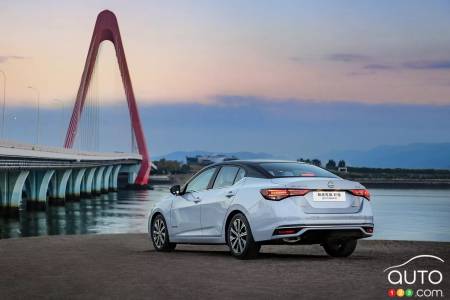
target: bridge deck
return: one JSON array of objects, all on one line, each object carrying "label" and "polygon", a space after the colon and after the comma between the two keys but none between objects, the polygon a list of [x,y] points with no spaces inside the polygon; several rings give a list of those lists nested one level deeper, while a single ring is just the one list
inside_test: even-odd
[{"label": "bridge deck", "polygon": [[63,148],[35,145],[6,141],[0,141],[0,168],[28,167],[60,167],[75,166],[82,167],[99,165],[108,162],[114,162],[114,164],[135,164],[142,160],[142,155],[135,153],[111,152],[89,152]]}]

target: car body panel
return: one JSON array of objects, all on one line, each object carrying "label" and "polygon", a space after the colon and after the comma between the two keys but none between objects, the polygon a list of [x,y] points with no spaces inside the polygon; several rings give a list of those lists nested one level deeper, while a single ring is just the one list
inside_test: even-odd
[{"label": "car body panel", "polygon": [[[308,231],[325,228],[338,230],[349,229],[361,229],[364,238],[372,234],[363,230],[363,226],[373,226],[373,216],[370,201],[362,197],[354,196],[347,191],[354,189],[365,189],[361,184],[339,178],[314,178],[308,177],[268,178],[245,177],[231,186],[214,189],[210,186],[207,190],[175,196],[171,195],[157,204],[151,213],[150,217],[157,213],[161,213],[165,218],[169,228],[170,240],[175,243],[210,244],[221,244],[225,243],[226,222],[230,215],[236,212],[244,213],[248,221],[255,241],[262,243],[282,238],[300,236]],[[314,201],[312,192],[302,196],[291,197],[278,201],[266,200],[259,191],[266,188],[287,188],[321,190],[337,190],[345,192],[345,201],[335,202],[324,202]],[[295,234],[281,237],[274,234],[274,229],[287,226],[302,227],[300,231]],[[227,198],[229,192],[234,194]]]},{"label": "car body panel", "polygon": [[202,235],[210,237],[218,237],[222,235],[223,223],[223,219],[227,212],[229,207],[237,193],[237,188],[232,186],[233,187],[227,187],[215,189],[212,189],[209,193],[208,197],[205,197],[200,204],[201,210],[201,219]]},{"label": "car body panel", "polygon": [[201,211],[200,206],[198,200],[204,192],[197,192],[193,193],[188,193],[184,195],[173,198],[171,208],[169,213],[171,217],[170,218],[170,224],[167,225],[172,229],[171,234],[172,237],[180,236],[191,237],[202,236],[201,228],[200,215]]}]

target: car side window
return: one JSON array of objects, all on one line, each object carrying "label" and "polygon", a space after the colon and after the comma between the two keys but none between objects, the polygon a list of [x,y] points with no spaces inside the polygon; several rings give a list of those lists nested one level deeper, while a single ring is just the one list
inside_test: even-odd
[{"label": "car side window", "polygon": [[216,168],[211,168],[204,171],[198,175],[190,182],[188,184],[186,188],[186,193],[199,191],[206,190],[210,181],[212,177],[215,172]]},{"label": "car side window", "polygon": [[243,178],[245,177],[246,173],[244,169],[242,168],[240,168],[238,172],[234,181],[234,183],[238,182],[239,181]]},{"label": "car side window", "polygon": [[225,166],[220,169],[220,170],[216,178],[214,183],[213,188],[218,188],[225,187],[233,185],[235,177],[238,172],[239,168],[234,166]]}]

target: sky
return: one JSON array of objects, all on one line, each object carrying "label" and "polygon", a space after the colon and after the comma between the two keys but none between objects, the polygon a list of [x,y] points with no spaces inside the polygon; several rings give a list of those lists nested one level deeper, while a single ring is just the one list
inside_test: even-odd
[{"label": "sky", "polygon": [[[356,0],[328,1],[60,1],[3,1],[0,12],[0,68],[7,75],[7,138],[32,142],[37,94],[27,86],[39,89],[42,114],[47,116],[43,121],[42,142],[59,145],[78,88],[96,16],[103,8],[113,11],[118,19],[134,89],[139,105],[150,152],[158,155],[177,150],[246,151],[269,152],[281,155],[293,156],[300,152],[309,155],[330,150],[351,149],[366,149],[384,144],[404,144],[418,142],[450,142],[450,27],[450,1],[374,1]],[[101,47],[96,68],[96,81],[92,83],[90,96],[102,102],[101,127],[101,144],[108,149],[120,148],[113,134],[127,130],[127,114],[123,91],[112,45],[106,41]],[[0,91],[4,87],[0,76]]]}]

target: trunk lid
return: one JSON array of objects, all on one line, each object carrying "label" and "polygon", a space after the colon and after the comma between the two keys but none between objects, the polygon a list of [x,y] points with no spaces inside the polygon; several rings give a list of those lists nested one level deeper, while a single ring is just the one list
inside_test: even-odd
[{"label": "trunk lid", "polygon": [[282,185],[288,188],[308,189],[315,190],[313,189],[324,190],[341,190],[362,189],[366,188],[359,183],[339,178],[335,178],[301,177],[288,177],[286,178],[275,178],[270,180],[274,183]]},{"label": "trunk lid", "polygon": [[[302,197],[299,197],[298,203],[302,208],[305,213],[316,214],[342,214],[355,213],[359,212],[362,206],[363,198],[352,195],[349,190],[366,188],[359,183],[339,178],[324,178],[290,177],[288,178],[275,178],[270,180],[275,184],[283,186],[282,187],[298,189],[308,189],[312,191]],[[320,191],[334,191],[343,192],[344,194],[340,201],[317,201],[317,196]]]}]

